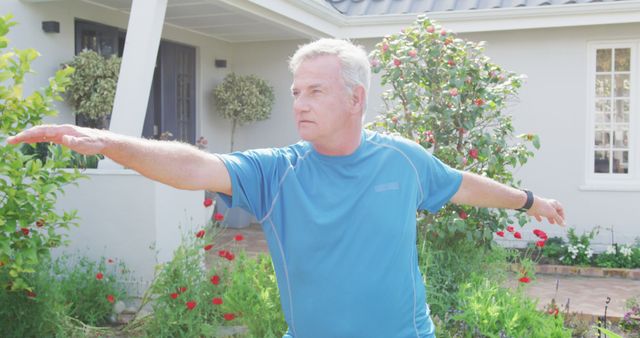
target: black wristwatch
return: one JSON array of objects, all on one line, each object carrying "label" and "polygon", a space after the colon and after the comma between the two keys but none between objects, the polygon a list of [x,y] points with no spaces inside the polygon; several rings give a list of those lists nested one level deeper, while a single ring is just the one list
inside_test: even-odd
[{"label": "black wristwatch", "polygon": [[530,209],[534,202],[534,196],[532,192],[528,190],[524,189],[522,189],[526,194],[527,195],[527,199],[525,203],[521,208],[517,209],[516,210],[520,212],[525,212]]}]

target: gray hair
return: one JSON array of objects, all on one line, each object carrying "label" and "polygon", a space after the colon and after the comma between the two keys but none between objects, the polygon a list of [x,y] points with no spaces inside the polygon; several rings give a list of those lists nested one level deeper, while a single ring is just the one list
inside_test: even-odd
[{"label": "gray hair", "polygon": [[371,79],[371,74],[370,63],[365,49],[361,46],[357,46],[347,40],[323,38],[313,42],[300,46],[289,61],[289,68],[294,74],[301,63],[309,59],[324,55],[334,55],[338,57],[341,67],[343,79],[350,94],[356,86],[360,85],[364,88],[365,94],[365,102],[363,110],[363,121],[366,111],[366,101],[368,97]]}]

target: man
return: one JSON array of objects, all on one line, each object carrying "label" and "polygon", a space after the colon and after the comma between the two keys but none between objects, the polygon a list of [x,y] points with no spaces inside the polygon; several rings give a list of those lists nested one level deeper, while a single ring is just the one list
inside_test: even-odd
[{"label": "man", "polygon": [[367,337],[434,337],[434,326],[429,315],[425,292],[416,257],[416,209],[424,209],[435,212],[450,200],[454,203],[497,208],[527,208],[529,214],[540,220],[544,217],[551,223],[564,224],[564,211],[557,201],[541,198],[470,173],[463,173],[448,167],[413,142],[364,130],[362,125],[370,79],[369,62],[365,51],[344,40],[322,39],[301,47],[289,61],[294,77],[292,87],[294,116],[299,134],[303,141],[285,148],[256,150],[224,155],[210,155],[185,144],[137,139],[107,132],[72,126],[38,126],[9,139],[8,143],[48,141],[58,143],[85,154],[100,153],[152,179],[183,189],[204,189],[222,193],[227,203],[251,210],[262,223],[276,271],[284,315],[289,326],[285,337]]}]

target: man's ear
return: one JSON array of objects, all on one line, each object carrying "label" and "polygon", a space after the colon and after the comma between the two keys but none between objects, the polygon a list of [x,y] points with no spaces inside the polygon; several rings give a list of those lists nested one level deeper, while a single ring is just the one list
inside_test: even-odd
[{"label": "man's ear", "polygon": [[357,85],[352,91],[352,103],[353,113],[356,113],[360,115],[362,114],[365,108],[366,96],[366,94],[363,86],[359,85]]}]

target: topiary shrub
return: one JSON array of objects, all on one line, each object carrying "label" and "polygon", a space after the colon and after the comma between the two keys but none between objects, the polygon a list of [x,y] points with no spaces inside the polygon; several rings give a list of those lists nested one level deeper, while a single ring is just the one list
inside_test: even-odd
[{"label": "topiary shrub", "polygon": [[121,62],[121,58],[114,55],[109,58],[106,58],[91,50],[84,50],[70,61],[67,66],[74,67],[75,71],[70,77],[70,81],[67,87],[69,93],[67,99],[72,106],[75,113],[79,117],[78,121],[80,125],[96,128],[108,128],[108,118],[112,112],[118,78]]},{"label": "topiary shrub", "polygon": [[213,94],[219,114],[224,118],[232,120],[232,126],[230,146],[232,152],[234,148],[234,137],[237,124],[242,125],[246,123],[268,119],[273,105],[274,99],[273,89],[267,82],[252,75],[244,76],[239,76],[234,73],[230,73],[225,78],[221,84],[214,89]]}]

